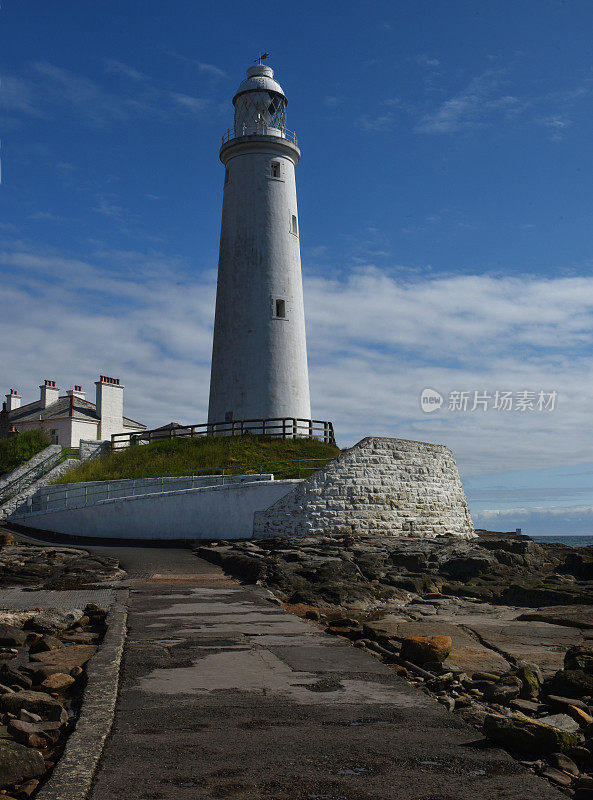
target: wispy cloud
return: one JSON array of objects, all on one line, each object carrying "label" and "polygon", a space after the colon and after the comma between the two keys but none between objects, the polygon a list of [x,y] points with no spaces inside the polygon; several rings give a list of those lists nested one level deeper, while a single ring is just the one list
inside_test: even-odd
[{"label": "wispy cloud", "polygon": [[395,114],[392,112],[385,112],[385,113],[360,117],[357,121],[357,125],[365,131],[374,132],[383,132],[392,129],[395,124]]},{"label": "wispy cloud", "polygon": [[226,72],[218,66],[208,63],[201,62],[197,62],[198,70],[203,73],[211,76],[217,78],[222,78],[226,77]]},{"label": "wispy cloud", "polygon": [[467,88],[444,102],[435,110],[424,115],[416,127],[419,132],[445,134],[472,130],[490,123],[497,118],[514,116],[521,109],[521,103],[516,96],[501,93],[500,89],[503,82],[503,74],[499,71],[489,70],[470,82]]},{"label": "wispy cloud", "polygon": [[196,113],[203,111],[209,102],[203,98],[196,97],[181,93],[171,93],[172,99],[178,104],[191,112]]},{"label": "wispy cloud", "polygon": [[439,60],[426,54],[421,54],[416,56],[414,60],[420,65],[423,66],[433,68],[437,67],[441,64]]},{"label": "wispy cloud", "polygon": [[34,94],[28,82],[19,78],[8,76],[0,76],[0,105],[6,112],[16,112],[34,116],[43,116],[35,101]]},{"label": "wispy cloud", "polygon": [[111,74],[119,75],[134,81],[142,81],[146,79],[146,76],[141,72],[129,65],[120,61],[113,59],[106,60],[106,71]]}]

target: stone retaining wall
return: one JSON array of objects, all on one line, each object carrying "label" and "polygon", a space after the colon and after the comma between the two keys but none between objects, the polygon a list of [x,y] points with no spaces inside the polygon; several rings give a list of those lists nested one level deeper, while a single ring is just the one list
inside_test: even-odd
[{"label": "stone retaining wall", "polygon": [[465,495],[452,452],[444,446],[397,439],[369,437],[343,453],[264,511],[256,512],[254,520],[254,537],[277,536],[298,536],[322,533],[351,532],[432,538],[436,536],[449,534],[471,539],[474,530]]}]

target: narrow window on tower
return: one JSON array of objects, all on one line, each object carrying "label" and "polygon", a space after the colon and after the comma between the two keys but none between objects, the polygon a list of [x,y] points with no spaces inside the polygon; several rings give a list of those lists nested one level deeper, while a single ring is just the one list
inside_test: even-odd
[{"label": "narrow window on tower", "polygon": [[275,304],[275,316],[278,318],[286,318],[286,307],[285,300],[281,299],[276,299]]},{"label": "narrow window on tower", "polygon": [[298,235],[298,228],[297,219],[296,215],[291,215],[291,231],[294,235]]},{"label": "narrow window on tower", "polygon": [[278,162],[272,162],[271,165],[271,177],[276,178],[280,178],[280,163]]},{"label": "narrow window on tower", "polygon": [[224,179],[225,186],[229,181],[229,167],[227,166],[225,166],[225,181]]}]

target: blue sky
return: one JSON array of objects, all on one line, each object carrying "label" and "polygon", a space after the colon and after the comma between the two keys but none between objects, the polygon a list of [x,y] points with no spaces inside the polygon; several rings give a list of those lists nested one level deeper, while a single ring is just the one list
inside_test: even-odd
[{"label": "blue sky", "polygon": [[[0,369],[2,393],[13,386],[31,401],[42,378],[54,378],[63,389],[80,382],[90,391],[98,374],[118,375],[126,385],[126,413],[151,425],[205,420],[223,172],[217,157],[221,136],[232,123],[231,98],[249,63],[265,49],[289,99],[288,126],[297,132],[303,156],[297,176],[313,409],[316,418],[333,419],[343,445],[372,433],[446,443],[455,451],[476,521],[538,533],[549,525],[562,532],[593,532],[592,451],[593,306],[592,47],[593,5],[581,1],[421,2],[302,2],[288,6],[111,0],[49,4],[11,0],[0,9],[1,36],[2,173],[0,231],[0,331],[6,354]],[[553,412],[450,411],[423,414],[418,397],[429,386],[446,396],[455,391],[557,391]]]}]

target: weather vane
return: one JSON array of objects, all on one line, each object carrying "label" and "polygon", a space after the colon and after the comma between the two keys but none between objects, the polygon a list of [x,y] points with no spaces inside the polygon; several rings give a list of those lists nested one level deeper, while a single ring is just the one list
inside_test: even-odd
[{"label": "weather vane", "polygon": [[260,55],[254,60],[254,64],[256,62],[260,64],[261,65],[263,60],[270,58],[270,54],[266,52],[266,53]]}]

